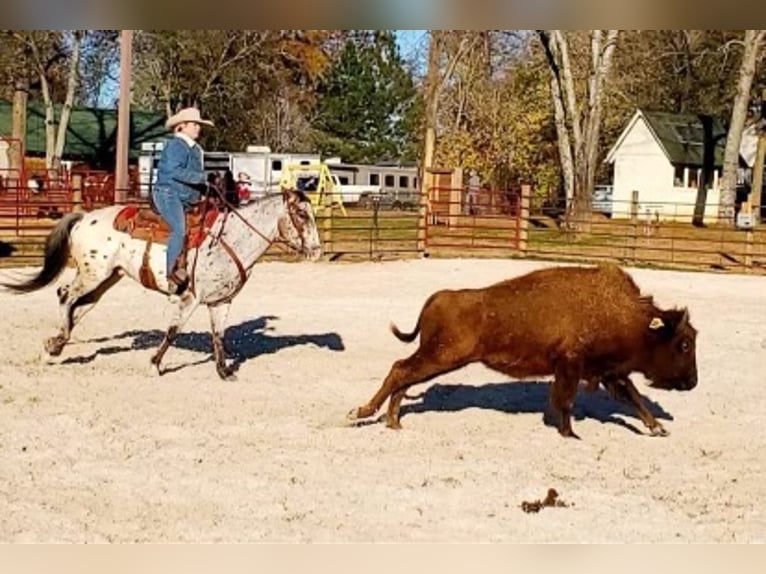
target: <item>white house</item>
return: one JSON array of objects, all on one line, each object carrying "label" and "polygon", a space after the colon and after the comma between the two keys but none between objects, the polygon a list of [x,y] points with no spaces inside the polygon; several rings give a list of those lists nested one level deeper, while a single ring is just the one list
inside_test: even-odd
[{"label": "white house", "polygon": [[[612,217],[627,218],[631,216],[633,191],[638,195],[638,216],[668,220],[691,221],[697,196],[698,183],[703,171],[705,131],[703,116],[637,110],[608,154],[606,160],[613,165]],[[726,131],[719,119],[709,118],[709,137],[712,144],[714,173],[708,189],[704,220],[708,222],[717,220],[719,197],[719,179],[721,175],[725,147]],[[743,137],[743,148],[751,143],[748,137]]]}]

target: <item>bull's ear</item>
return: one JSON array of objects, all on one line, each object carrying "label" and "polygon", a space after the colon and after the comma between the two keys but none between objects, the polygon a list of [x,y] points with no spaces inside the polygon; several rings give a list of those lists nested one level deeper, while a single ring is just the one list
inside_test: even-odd
[{"label": "bull's ear", "polygon": [[654,317],[650,323],[649,325],[649,329],[656,331],[657,330],[662,329],[665,325],[664,321],[659,317]]}]

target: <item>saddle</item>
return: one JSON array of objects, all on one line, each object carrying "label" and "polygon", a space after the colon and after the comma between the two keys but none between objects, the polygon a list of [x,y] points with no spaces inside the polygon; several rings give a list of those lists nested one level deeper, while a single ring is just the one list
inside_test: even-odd
[{"label": "saddle", "polygon": [[[115,230],[129,234],[132,238],[142,240],[166,244],[170,233],[170,227],[162,217],[151,209],[131,204],[126,206],[118,212],[113,223]],[[186,235],[185,246],[187,250],[197,248],[205,238],[207,230],[211,228],[219,213],[218,208],[210,201],[206,206],[204,202],[194,206],[191,210],[186,212]]]}]

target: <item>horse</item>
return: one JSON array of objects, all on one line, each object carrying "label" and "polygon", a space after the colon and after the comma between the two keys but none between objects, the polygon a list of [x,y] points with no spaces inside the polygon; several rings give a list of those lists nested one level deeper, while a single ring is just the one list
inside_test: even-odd
[{"label": "horse", "polygon": [[[182,328],[200,304],[208,306],[217,374],[224,380],[235,379],[234,369],[227,365],[223,334],[231,302],[247,281],[255,264],[272,244],[286,245],[314,262],[321,256],[321,246],[311,201],[301,191],[283,190],[261,196],[239,209],[218,210],[213,206],[199,217],[200,224],[193,228],[187,215],[187,256],[190,280],[188,289],[180,295],[172,295],[166,273],[166,247],[156,225],[147,234],[139,234],[133,221],[137,213],[162,224],[159,216],[133,206],[110,206],[87,212],[74,212],[63,217],[46,238],[43,266],[35,276],[20,282],[0,284],[13,293],[27,293],[36,291],[50,284],[62,273],[71,255],[76,269],[75,278],[57,288],[61,326],[58,334],[45,340],[44,351],[48,360],[58,357],[69,340],[73,329],[111,287],[126,275],[151,290],[166,294],[178,306],[166,333],[150,362],[162,376],[161,360]],[[164,237],[169,230],[165,224]],[[195,229],[197,241],[193,240]]]}]

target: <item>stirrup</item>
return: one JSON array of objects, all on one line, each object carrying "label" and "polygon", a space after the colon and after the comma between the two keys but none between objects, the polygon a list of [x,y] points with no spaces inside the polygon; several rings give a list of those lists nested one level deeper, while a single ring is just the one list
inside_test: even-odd
[{"label": "stirrup", "polygon": [[176,269],[168,278],[168,283],[170,294],[180,295],[186,291],[189,285],[189,276],[185,269],[181,268],[182,269]]}]

